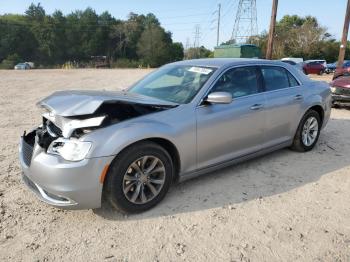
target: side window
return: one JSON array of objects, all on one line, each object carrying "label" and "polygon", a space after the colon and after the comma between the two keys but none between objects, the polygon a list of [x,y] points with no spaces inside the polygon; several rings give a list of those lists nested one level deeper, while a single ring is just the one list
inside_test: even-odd
[{"label": "side window", "polygon": [[286,88],[290,87],[289,80],[289,78],[285,69],[281,67],[269,67],[265,66],[261,69],[265,84],[265,90],[268,91],[272,91]]},{"label": "side window", "polygon": [[289,81],[289,85],[290,87],[294,87],[299,86],[299,83],[298,82],[295,78],[290,72],[286,71],[288,76]]},{"label": "side window", "polygon": [[259,92],[259,87],[258,82],[257,71],[256,67],[242,67],[238,68],[234,68],[229,70],[222,75],[216,83],[210,92],[226,92],[231,93],[233,98],[245,96],[255,94]]}]

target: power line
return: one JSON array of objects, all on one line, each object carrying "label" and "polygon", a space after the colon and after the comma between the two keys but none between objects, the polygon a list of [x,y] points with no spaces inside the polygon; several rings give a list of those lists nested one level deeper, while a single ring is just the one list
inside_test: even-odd
[{"label": "power line", "polygon": [[198,14],[184,15],[179,16],[169,17],[156,17],[159,19],[173,19],[180,18],[191,17],[206,16],[210,14],[211,13],[202,13]]},{"label": "power line", "polygon": [[[215,19],[210,22],[210,20],[213,16],[217,10],[215,8],[215,11],[210,15],[212,16],[209,16],[205,19],[203,19],[202,23],[199,24],[205,25],[209,24],[209,26],[204,28],[208,28],[210,29],[205,31],[207,32],[200,38],[205,41],[206,38],[208,34],[213,30],[216,28],[212,29],[209,27],[216,21],[218,20]],[[217,4],[218,3],[214,3],[214,5],[212,5],[211,9],[214,9]]]},{"label": "power line", "polygon": [[[154,9],[151,10],[147,13],[166,13],[177,12],[179,11],[174,9],[162,10],[152,10]],[[198,12],[199,8],[198,7],[188,8],[186,6],[186,11],[189,10],[197,10]],[[208,4],[207,7],[212,6],[212,4]],[[202,7],[205,6],[205,3],[203,6],[202,2],[201,5]]]},{"label": "power line", "polygon": [[[226,12],[222,15],[222,19],[223,19],[230,13],[232,12],[230,11],[234,11],[230,9],[235,6],[236,6],[237,2],[237,0],[235,1],[230,1],[230,3],[226,9]],[[225,6],[222,7],[225,8]]]}]

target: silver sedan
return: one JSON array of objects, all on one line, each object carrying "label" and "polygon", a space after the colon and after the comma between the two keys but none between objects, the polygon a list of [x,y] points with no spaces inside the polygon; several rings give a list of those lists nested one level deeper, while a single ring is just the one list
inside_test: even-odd
[{"label": "silver sedan", "polygon": [[301,152],[309,151],[315,146],[321,131],[330,117],[331,103],[331,93],[328,84],[311,80],[301,72],[288,64],[275,61],[244,59],[202,59],[183,61],[166,65],[150,74],[124,92],[92,91],[71,91],[57,92],[37,103],[43,110],[43,121],[40,126],[22,136],[20,146],[20,161],[23,171],[24,182],[43,201],[57,207],[77,209],[96,208],[101,206],[102,199],[106,199],[116,208],[125,212],[141,212],[154,206],[163,199],[172,183],[185,180],[236,163],[286,147]]}]

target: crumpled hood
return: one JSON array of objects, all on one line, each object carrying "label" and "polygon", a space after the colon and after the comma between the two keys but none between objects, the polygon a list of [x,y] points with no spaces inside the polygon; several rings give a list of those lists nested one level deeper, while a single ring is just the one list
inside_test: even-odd
[{"label": "crumpled hood", "polygon": [[42,100],[38,102],[38,105],[47,109],[53,113],[53,114],[65,117],[83,115],[87,115],[92,114],[105,102],[112,101],[118,101],[137,104],[151,105],[168,106],[175,106],[178,104],[154,98],[133,93],[120,91],[74,91],[62,91],[56,92]]}]

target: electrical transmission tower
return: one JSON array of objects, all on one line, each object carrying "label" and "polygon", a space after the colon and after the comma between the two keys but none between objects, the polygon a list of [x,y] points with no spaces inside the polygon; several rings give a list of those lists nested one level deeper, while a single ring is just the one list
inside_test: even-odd
[{"label": "electrical transmission tower", "polygon": [[201,31],[200,33],[201,28],[200,30],[200,25],[196,25],[195,27],[194,38],[194,43],[193,47],[196,48],[198,48],[200,45],[200,39]]},{"label": "electrical transmission tower", "polygon": [[256,0],[239,0],[238,8],[237,11],[231,40],[233,40],[237,43],[246,43],[249,38],[258,34],[257,15]]}]

